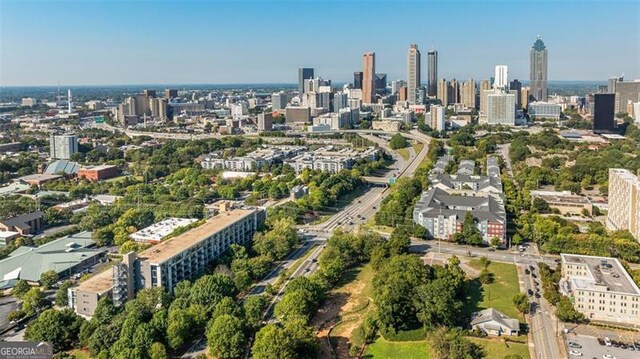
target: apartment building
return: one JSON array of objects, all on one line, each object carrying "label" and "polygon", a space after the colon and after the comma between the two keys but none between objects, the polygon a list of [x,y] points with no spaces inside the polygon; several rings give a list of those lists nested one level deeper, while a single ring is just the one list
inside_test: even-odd
[{"label": "apartment building", "polygon": [[180,281],[193,278],[201,273],[227,250],[231,244],[244,244],[249,241],[265,218],[265,211],[256,209],[233,209],[208,219],[204,224],[149,248],[137,254],[132,252],[125,255],[123,261],[112,268],[83,282],[77,287],[69,288],[69,304],[79,315],[92,316],[99,298],[106,296],[111,297],[116,305],[121,305],[129,299],[133,298],[138,290],[145,288],[163,287],[170,293]]},{"label": "apartment building", "polygon": [[640,240],[640,182],[637,176],[625,169],[609,169],[609,177],[608,198],[609,208],[606,223],[608,229],[613,230],[629,230],[636,240]]},{"label": "apartment building", "polygon": [[332,173],[336,173],[344,169],[351,169],[358,159],[364,159],[368,161],[372,161],[376,160],[379,152],[377,148],[371,147],[363,151],[358,151],[347,148],[338,150],[334,150],[332,146],[328,146],[316,150],[310,153],[304,153],[283,162],[294,168],[297,174],[307,169],[318,170]]},{"label": "apartment building", "polygon": [[560,282],[560,289],[563,294],[569,296],[575,309],[584,314],[589,320],[603,321],[624,324],[640,325],[640,290],[618,259],[613,258],[568,254],[561,254],[562,268],[562,278]]},{"label": "apartment building", "polygon": [[272,147],[266,147],[258,149],[250,153],[245,156],[241,156],[223,159],[218,153],[212,153],[200,159],[200,165],[205,169],[222,169],[234,171],[245,171],[249,172],[254,171],[270,164],[276,163],[296,155],[307,149],[302,146],[276,146]]},{"label": "apartment building", "polygon": [[447,240],[451,240],[455,234],[461,231],[463,222],[467,213],[471,213],[474,217],[475,225],[481,234],[485,242],[489,243],[493,237],[498,237],[504,242],[506,238],[506,213],[504,205],[502,184],[499,175],[499,171],[496,171],[497,161],[494,157],[488,156],[487,176],[474,176],[466,173],[473,173],[474,167],[473,161],[467,161],[461,163],[459,172],[455,175],[443,174],[445,165],[451,160],[448,156],[438,160],[439,168],[431,173],[430,178],[433,187],[423,193],[413,209],[413,221],[426,229],[429,237]]}]

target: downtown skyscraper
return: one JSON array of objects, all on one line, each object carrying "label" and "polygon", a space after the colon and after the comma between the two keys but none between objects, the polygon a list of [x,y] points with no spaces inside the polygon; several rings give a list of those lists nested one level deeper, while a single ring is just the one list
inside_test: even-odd
[{"label": "downtown skyscraper", "polygon": [[314,77],[314,69],[312,68],[298,68],[298,92],[301,97],[304,92],[304,81],[308,79],[313,79]]},{"label": "downtown skyscraper", "polygon": [[375,95],[375,52],[366,52],[363,56],[363,69],[362,92],[362,103],[374,103]]},{"label": "downtown skyscraper", "polygon": [[420,86],[421,80],[421,55],[416,44],[411,44],[407,54],[407,93],[408,101],[411,105],[416,103],[416,89]]},{"label": "downtown skyscraper", "polygon": [[428,96],[436,96],[438,88],[438,52],[435,50],[429,50],[428,53]]},{"label": "downtown skyscraper", "polygon": [[547,82],[547,50],[545,45],[538,35],[538,37],[530,51],[530,95],[537,101],[547,101],[548,97]]}]

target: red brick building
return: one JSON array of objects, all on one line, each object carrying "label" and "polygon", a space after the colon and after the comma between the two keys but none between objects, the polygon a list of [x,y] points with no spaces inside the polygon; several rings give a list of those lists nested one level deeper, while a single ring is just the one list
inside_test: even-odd
[{"label": "red brick building", "polygon": [[118,175],[118,170],[117,166],[113,165],[102,165],[100,166],[92,166],[79,169],[77,174],[78,178],[84,178],[95,181],[99,181],[115,177]]}]

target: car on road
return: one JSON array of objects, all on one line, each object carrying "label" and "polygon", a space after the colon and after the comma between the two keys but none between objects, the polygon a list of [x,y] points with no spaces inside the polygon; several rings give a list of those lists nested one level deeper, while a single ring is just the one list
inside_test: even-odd
[{"label": "car on road", "polygon": [[610,347],[611,345],[612,347],[612,343],[611,341],[608,337],[604,337],[603,342],[604,340],[605,345]]},{"label": "car on road", "polygon": [[570,355],[575,356],[583,356],[583,355],[580,351],[572,350],[569,353]]},{"label": "car on road", "polygon": [[579,349],[583,348],[581,347],[583,346],[575,342],[569,342],[568,345],[570,348]]},{"label": "car on road", "polygon": [[603,354],[603,359],[616,359],[613,355],[607,354]]}]

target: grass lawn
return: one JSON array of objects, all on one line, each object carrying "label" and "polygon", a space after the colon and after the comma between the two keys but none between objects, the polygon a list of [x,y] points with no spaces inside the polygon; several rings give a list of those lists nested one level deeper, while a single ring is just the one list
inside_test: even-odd
[{"label": "grass lawn", "polygon": [[426,359],[430,358],[426,341],[404,342],[392,342],[388,341],[383,338],[378,338],[375,342],[368,346],[367,346],[364,358],[387,359],[394,359],[398,358],[407,359]]},{"label": "grass lawn", "polygon": [[[491,262],[488,269],[494,276],[494,281],[490,284],[483,284],[479,287],[472,284],[470,297],[467,303],[467,314],[480,310],[492,307],[511,317],[522,320],[522,315],[518,313],[513,302],[513,297],[520,292],[516,268],[513,264]],[[481,269],[479,261],[475,260],[468,264],[474,268]],[[475,283],[480,283],[476,280]]]},{"label": "grass lawn", "polygon": [[424,146],[425,145],[421,142],[418,142],[412,145],[416,154],[417,155],[421,151]]},{"label": "grass lawn", "polygon": [[476,343],[481,345],[485,348],[486,354],[486,358],[503,358],[507,355],[512,354],[518,354],[525,359],[529,358],[529,352],[527,344],[508,342],[510,343],[505,343],[501,340],[495,339],[486,339],[482,338],[469,337],[466,338]]},{"label": "grass lawn", "polygon": [[409,149],[407,148],[400,148],[395,150],[401,156],[402,156],[404,160],[408,160],[409,158]]},{"label": "grass lawn", "polygon": [[372,283],[374,271],[371,265],[367,265],[351,269],[344,276],[347,280],[338,287],[332,291],[332,294],[342,295],[348,295],[349,309],[345,311],[341,310],[338,314],[343,321],[344,325],[337,325],[332,332],[332,336],[342,336],[345,334],[349,336],[349,340],[356,345],[361,346],[365,340],[358,335],[357,330],[352,330],[353,324],[359,325],[370,311],[375,310],[373,303],[368,299],[373,297],[373,287]]},{"label": "grass lawn", "polygon": [[393,232],[394,228],[392,227],[380,225],[376,225],[375,222],[375,217],[372,216],[364,225],[365,228],[368,228],[375,231],[379,231],[390,235]]}]

